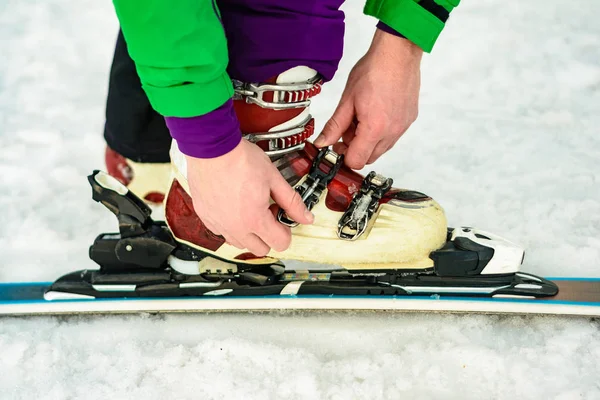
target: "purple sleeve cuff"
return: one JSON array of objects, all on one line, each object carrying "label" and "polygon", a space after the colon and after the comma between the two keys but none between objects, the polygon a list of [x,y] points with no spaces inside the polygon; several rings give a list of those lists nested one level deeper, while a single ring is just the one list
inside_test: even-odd
[{"label": "purple sleeve cuff", "polygon": [[220,107],[210,113],[200,116],[188,118],[170,117],[165,117],[166,124],[173,138],[177,143],[180,151],[186,155],[197,158],[214,158],[226,154],[235,148],[240,142],[242,137],[238,120],[233,107],[233,100],[230,99]]},{"label": "purple sleeve cuff", "polygon": [[405,36],[398,32],[388,25],[380,21],[377,25],[377,28],[385,32],[402,38],[406,38]]}]

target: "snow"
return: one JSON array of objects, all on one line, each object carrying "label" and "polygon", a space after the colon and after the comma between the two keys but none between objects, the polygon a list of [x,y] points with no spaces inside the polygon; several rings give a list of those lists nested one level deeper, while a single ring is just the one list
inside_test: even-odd
[{"label": "snow", "polygon": [[[315,399],[383,398],[452,399],[600,399],[600,323],[583,318],[412,315],[353,313],[278,313],[274,314],[3,318],[0,324],[0,399],[206,398]],[[526,271],[542,275],[599,277],[600,241],[600,31],[598,2],[480,0],[459,5],[432,53],[424,58],[420,118],[392,151],[372,168],[395,179],[397,185],[426,192],[444,205],[450,224],[474,225],[527,247]],[[86,249],[98,233],[116,229],[114,217],[91,199],[86,175],[103,167],[102,128],[107,79],[117,28],[111,3],[88,0],[4,1],[0,3],[0,250],[0,281],[51,280],[63,273],[89,265]],[[361,14],[362,1],[345,4],[348,25],[345,55],[335,81],[325,86],[313,109],[320,128],[336,106],[349,70],[368,45],[374,22]]]}]

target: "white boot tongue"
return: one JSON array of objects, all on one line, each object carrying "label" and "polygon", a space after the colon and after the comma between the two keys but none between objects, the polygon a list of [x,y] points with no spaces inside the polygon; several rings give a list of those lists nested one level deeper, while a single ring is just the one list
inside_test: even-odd
[{"label": "white boot tongue", "polygon": [[170,156],[172,165],[178,175],[181,176],[187,180],[187,162],[185,157],[183,153],[179,149],[176,140],[172,140],[170,152]]},{"label": "white boot tongue", "polygon": [[285,71],[278,76],[276,82],[278,84],[288,84],[305,82],[317,75],[317,71],[313,69],[306,66],[298,66]]}]

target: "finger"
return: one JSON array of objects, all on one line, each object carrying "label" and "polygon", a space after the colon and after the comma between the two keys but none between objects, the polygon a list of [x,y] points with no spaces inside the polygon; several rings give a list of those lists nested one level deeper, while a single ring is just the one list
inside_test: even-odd
[{"label": "finger", "polygon": [[346,143],[346,146],[349,146],[353,139],[355,138],[356,134],[356,130],[358,123],[359,122],[352,122],[352,123],[348,129],[346,130],[342,136],[342,140],[345,145]]},{"label": "finger", "polygon": [[332,147],[333,151],[338,154],[341,155],[346,153],[348,147],[345,143],[341,142],[336,142]]},{"label": "finger", "polygon": [[367,164],[371,164],[373,163],[392,147],[392,145],[386,141],[381,140],[375,147],[367,162]]},{"label": "finger", "polygon": [[269,210],[275,219],[276,219],[279,212],[280,208],[276,203],[274,203],[269,206]]},{"label": "finger", "polygon": [[339,154],[345,154],[348,147],[354,138],[357,124],[357,120],[354,120],[349,127],[342,136],[342,142],[336,142],[332,147],[333,151]]},{"label": "finger", "polygon": [[267,255],[270,250],[269,246],[257,236],[254,234],[249,234],[241,240],[243,247],[247,249],[254,255],[259,257],[263,257]]},{"label": "finger", "polygon": [[343,95],[334,113],[325,125],[323,130],[314,143],[315,146],[320,147],[330,146],[338,141],[351,124],[354,118],[354,101],[348,96]]},{"label": "finger", "polygon": [[347,166],[353,169],[363,169],[378,143],[380,142],[380,136],[378,130],[374,130],[368,131],[364,123],[359,123],[357,127],[355,138],[353,139],[348,148],[345,155],[345,162]]},{"label": "finger", "polygon": [[213,234],[217,235],[221,235],[221,231],[220,230],[217,226],[218,225],[214,223],[207,219],[203,219],[202,221],[208,230],[212,232]]},{"label": "finger", "polygon": [[399,140],[409,128],[405,128],[396,138],[395,136],[392,140],[386,139],[388,140],[383,140],[377,144],[374,150],[367,163],[367,164],[371,164],[377,160],[382,155],[394,147]]},{"label": "finger", "polygon": [[287,214],[290,218],[299,223],[304,224],[311,224],[314,220],[314,216],[307,208],[298,192],[291,187],[277,170],[273,175],[271,182],[271,197]]},{"label": "finger", "polygon": [[286,250],[289,246],[291,242],[291,232],[290,228],[279,223],[277,221],[270,211],[266,211],[255,233],[262,240],[271,248],[279,252]]},{"label": "finger", "polygon": [[227,234],[223,234],[222,236],[224,237],[227,243],[239,249],[244,249],[244,246],[238,240]]}]

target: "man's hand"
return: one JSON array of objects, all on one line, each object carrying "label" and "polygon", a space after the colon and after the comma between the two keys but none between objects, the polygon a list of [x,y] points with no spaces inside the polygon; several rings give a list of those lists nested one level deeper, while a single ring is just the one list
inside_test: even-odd
[{"label": "man's hand", "polygon": [[196,213],[213,233],[222,235],[228,243],[241,249],[245,248],[257,256],[265,256],[272,248],[277,251],[283,251],[288,248],[291,242],[291,229],[279,223],[275,217],[277,208],[270,205],[270,196],[292,218],[299,223],[311,224],[315,218],[306,207],[299,195],[286,181],[261,149],[243,139],[235,149],[220,157],[209,159],[202,159],[187,157],[187,166],[188,180]]},{"label": "man's hand", "polygon": [[[418,102],[420,87],[420,65],[423,51],[412,42],[377,29],[368,53],[357,63],[351,72],[337,109],[315,142],[316,147],[334,145],[333,150],[340,154],[345,154],[346,165],[354,169],[361,169],[367,164],[371,164],[392,147],[416,119],[418,114]],[[341,137],[343,142],[337,143]]]}]

